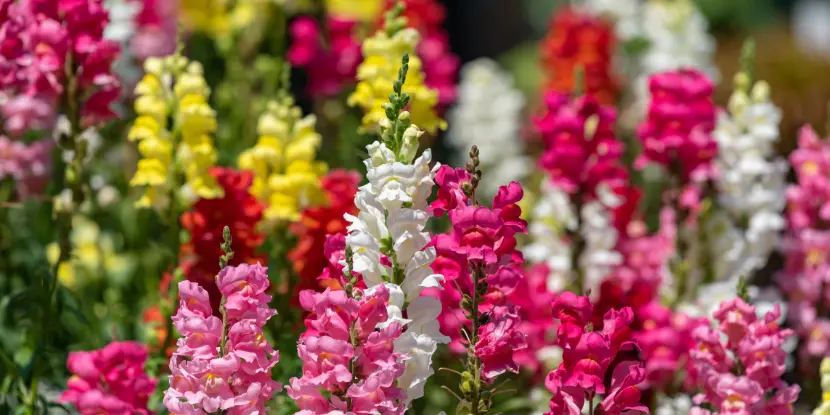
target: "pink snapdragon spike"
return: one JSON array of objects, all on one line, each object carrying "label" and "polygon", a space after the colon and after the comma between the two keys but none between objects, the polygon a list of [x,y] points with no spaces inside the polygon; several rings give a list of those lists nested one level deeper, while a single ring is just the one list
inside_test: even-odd
[{"label": "pink snapdragon spike", "polygon": [[224,411],[229,414],[265,413],[267,403],[280,388],[279,384],[271,379],[271,371],[278,361],[279,356],[265,338],[262,327],[277,312],[267,306],[272,297],[266,294],[269,284],[266,269],[260,265],[243,264],[223,268],[217,278],[217,284],[224,299],[225,325],[221,319],[213,315],[207,290],[195,283],[186,280],[179,283],[179,308],[173,319],[176,329],[183,337],[178,340],[177,348],[170,361],[170,387],[164,394],[164,404],[171,413],[184,414]]},{"label": "pink snapdragon spike", "polygon": [[[299,357],[303,360],[302,377],[292,378],[287,389],[288,395],[296,401],[302,415],[339,413],[358,414],[401,414],[405,413],[404,392],[396,384],[395,379],[403,374],[406,356],[394,351],[394,344],[402,332],[402,326],[396,322],[388,322],[387,305],[389,301],[389,291],[383,284],[362,292],[360,299],[354,298],[342,290],[334,291],[327,289],[322,293],[306,290],[300,293],[300,305],[310,313],[305,322],[307,329],[300,339],[298,346]],[[324,390],[329,398],[323,395]]]},{"label": "pink snapdragon spike", "polygon": [[155,391],[156,379],[150,378],[143,369],[149,354],[145,345],[134,342],[114,342],[101,349],[93,351],[70,352],[67,362],[67,367],[72,374],[67,383],[68,389],[59,396],[58,401],[71,403],[83,415],[111,413],[151,414],[147,407],[148,397]]},{"label": "pink snapdragon spike", "polygon": [[623,150],[623,144],[615,137],[616,110],[610,106],[603,106],[592,96],[582,96],[572,99],[567,95],[550,91],[545,97],[546,109],[542,116],[536,118],[534,122],[541,135],[544,146],[544,152],[539,160],[539,164],[549,175],[555,185],[570,194],[586,194],[589,199],[596,196],[597,186],[601,183],[606,183],[613,189],[623,188],[628,183],[628,174],[620,160]]},{"label": "pink snapdragon spike", "polygon": [[135,16],[136,34],[130,43],[130,49],[137,59],[144,60],[149,57],[166,56],[175,52],[177,31],[177,7],[175,3],[163,0],[141,0],[141,11]]},{"label": "pink snapdragon spike", "polygon": [[0,181],[9,178],[15,183],[17,196],[22,199],[30,195],[42,193],[51,177],[52,167],[50,158],[56,142],[48,139],[26,144],[21,141],[11,140],[4,136],[0,136]]},{"label": "pink snapdragon spike", "polygon": [[[82,124],[86,126],[112,120],[116,115],[109,107],[120,94],[120,84],[110,68],[119,52],[119,44],[103,38],[103,32],[109,18],[101,0],[34,0],[26,2],[4,1],[0,6],[0,22],[0,42],[5,63],[0,68],[0,90],[11,96],[21,95],[31,98],[30,105],[21,105],[19,100],[10,100],[3,110],[7,120],[7,127],[12,134],[47,126],[50,117],[54,119],[55,107],[64,93],[74,92],[75,96],[67,98],[78,102]],[[77,80],[77,91],[66,91],[63,86],[66,82],[65,64],[72,62],[72,74]],[[42,105],[50,105],[54,108],[49,113]]]},{"label": "pink snapdragon spike", "polygon": [[802,340],[799,354],[804,370],[815,374],[819,359],[830,354],[830,319],[816,311],[830,305],[830,287],[825,282],[830,269],[830,232],[828,228],[830,221],[830,141],[821,138],[809,125],[800,130],[797,148],[789,157],[796,176],[796,182],[788,187],[786,192],[788,228],[783,244],[786,257],[785,268],[777,277],[778,283],[789,299],[788,319]]},{"label": "pink snapdragon spike", "polygon": [[340,92],[344,86],[354,83],[357,68],[363,59],[360,44],[360,40],[355,33],[357,22],[348,20],[334,16],[328,16],[326,24],[326,38],[329,42],[327,47],[323,47],[321,29],[317,21],[310,17],[300,17],[292,22],[289,29],[292,39],[292,43],[287,52],[287,59],[294,66],[306,69],[309,77],[308,92],[313,95],[332,96]]},{"label": "pink snapdragon spike", "polygon": [[[476,354],[488,368],[496,368],[483,376],[489,379],[507,371],[518,372],[513,353],[526,347],[525,335],[518,330],[521,325],[519,308],[511,305],[507,298],[524,277],[518,265],[523,262],[522,253],[516,249],[516,234],[526,232],[527,222],[520,218],[521,210],[517,204],[523,196],[523,189],[516,181],[500,188],[492,203],[492,208],[481,206],[469,205],[470,201],[461,189],[461,184],[470,180],[469,172],[442,165],[436,174],[436,182],[439,186],[438,197],[429,208],[437,216],[448,215],[453,225],[448,234],[436,235],[432,242],[438,255],[432,266],[433,270],[442,274],[446,279],[442,290],[428,288],[424,293],[440,298],[443,308],[439,319],[442,333],[447,333],[451,338],[450,348],[460,354],[466,349],[459,332],[467,320],[461,307],[462,294],[475,292],[471,277],[470,262],[482,264],[488,287],[479,306],[479,312],[490,312],[491,321],[479,328],[479,341],[475,346]],[[502,346],[490,344],[498,340]],[[505,346],[508,350],[497,350]]]},{"label": "pink snapdragon spike", "polygon": [[780,378],[786,370],[785,361],[787,354],[782,347],[785,340],[794,334],[793,330],[779,328],[778,321],[781,317],[779,306],[767,313],[761,318],[756,318],[756,309],[739,298],[722,303],[714,315],[718,323],[717,331],[706,325],[696,328],[693,333],[697,345],[691,354],[703,393],[695,397],[695,404],[707,403],[714,408],[713,412],[697,408],[691,413],[704,414],[793,414],[793,405],[800,391],[799,385],[788,385]]},{"label": "pink snapdragon spike", "polygon": [[605,395],[598,407],[606,414],[620,414],[635,411],[648,413],[648,408],[640,404],[640,393],[638,387],[645,379],[646,373],[642,362],[632,356],[637,346],[631,339],[630,325],[634,319],[633,311],[627,307],[617,310],[610,310],[605,314],[601,327],[589,327],[593,309],[589,299],[567,292],[560,295],[553,303],[554,316],[565,328],[557,339],[557,343],[563,350],[563,360],[559,367],[548,374],[545,385],[554,395],[550,402],[550,415],[566,414],[571,415],[581,414],[584,404],[593,405],[594,396]]},{"label": "pink snapdragon spike", "polygon": [[677,71],[665,72],[651,76],[649,80],[649,89],[651,97],[646,119],[637,129],[637,135],[643,146],[643,153],[636,161],[636,166],[641,168],[650,162],[662,166],[679,179],[682,185],[674,196],[680,206],[693,212],[698,212],[702,190],[701,184],[717,174],[713,162],[717,152],[717,144],[712,135],[716,120],[716,109],[712,95],[715,87],[704,73],[691,69],[682,69]]},{"label": "pink snapdragon spike", "polygon": [[514,351],[514,359],[521,366],[537,376],[544,376],[542,363],[538,357],[541,351],[553,343],[556,333],[556,322],[553,318],[550,305],[556,297],[547,287],[548,267],[543,264],[530,267],[523,272],[523,277],[516,286],[507,296],[507,300],[519,307],[519,322],[518,331],[525,334],[527,347],[523,349]]}]

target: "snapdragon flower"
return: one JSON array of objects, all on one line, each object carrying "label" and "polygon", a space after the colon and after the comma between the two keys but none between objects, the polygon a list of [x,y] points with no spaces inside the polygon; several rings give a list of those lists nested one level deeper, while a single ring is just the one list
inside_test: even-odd
[{"label": "snapdragon flower", "polygon": [[388,99],[389,94],[393,92],[392,85],[397,73],[399,57],[404,54],[410,55],[410,69],[408,81],[403,90],[413,98],[409,111],[412,122],[431,133],[446,129],[446,124],[437,114],[435,108],[439,99],[437,91],[425,85],[422,61],[415,54],[421,36],[415,28],[406,28],[407,20],[399,15],[403,12],[403,5],[398,5],[388,13],[385,26],[363,42],[362,47],[364,59],[357,71],[358,83],[355,90],[348,98],[348,104],[362,109],[364,113],[362,120],[362,129],[376,132],[380,122],[386,118],[384,106]]},{"label": "snapdragon flower", "polygon": [[787,207],[787,230],[783,242],[783,251],[785,255],[785,267],[777,277],[777,282],[789,300],[788,319],[802,340],[799,351],[805,370],[812,371],[818,358],[826,356],[830,353],[830,319],[825,311],[828,306],[826,276],[830,260],[827,254],[830,244],[830,233],[827,229],[830,194],[830,145],[827,140],[821,139],[811,127],[805,125],[799,133],[798,148],[788,157],[795,171],[796,183],[789,186],[786,191]]},{"label": "snapdragon flower", "polygon": [[301,110],[290,96],[285,95],[280,100],[269,102],[266,111],[260,116],[257,128],[260,136],[256,145],[239,155],[239,168],[253,172],[255,178],[250,192],[267,206],[264,213],[264,220],[273,223],[282,221],[293,222],[299,219],[302,208],[325,204],[325,195],[320,185],[320,179],[327,170],[327,164],[315,160],[322,139],[320,134],[315,130],[316,117],[310,114],[303,116]]},{"label": "snapdragon flower", "polygon": [[[475,144],[480,150],[482,168],[487,170],[493,179],[481,184],[480,189],[488,196],[496,195],[498,184],[522,180],[529,172],[530,161],[525,154],[523,145],[520,139],[522,111],[525,103],[524,95],[514,86],[512,77],[494,61],[483,58],[466,64],[462,69],[458,101],[448,116],[452,127],[449,131],[448,140],[456,149],[461,150],[458,154],[465,155],[470,146]],[[457,158],[456,164],[466,163],[466,156]]]},{"label": "snapdragon flower", "polygon": [[624,233],[638,200],[638,192],[628,184],[628,173],[621,163],[622,145],[613,132],[617,114],[612,107],[602,105],[591,95],[571,99],[568,95],[552,92],[546,95],[547,109],[534,121],[546,147],[538,163],[548,176],[542,184],[542,196],[533,213],[530,228],[531,241],[526,250],[530,261],[546,263],[551,273],[548,286],[554,290],[565,288],[566,281],[577,290],[592,288],[595,293],[599,285],[622,260],[616,247],[620,238],[620,233]]},{"label": "snapdragon flower", "polygon": [[70,352],[67,361],[67,367],[72,374],[67,383],[67,389],[58,398],[58,402],[70,402],[81,414],[114,413],[125,413],[146,415],[153,414],[148,408],[148,399],[155,389],[156,379],[149,377],[144,369],[148,354],[146,346],[135,342],[112,342],[102,349],[91,351]]},{"label": "snapdragon flower", "polygon": [[[208,104],[209,88],[203,76],[202,66],[196,62],[190,62],[180,55],[176,54],[163,58],[150,58],[145,63],[146,74],[136,87],[135,109],[138,116],[128,134],[129,139],[138,141],[138,149],[142,156],[130,185],[144,188],[144,193],[137,205],[143,207],[166,208],[170,202],[170,197],[178,198],[189,204],[197,198],[214,198],[222,196],[222,190],[208,171],[216,163],[217,155],[211,135],[217,128],[215,113]],[[167,122],[170,116],[174,117],[172,125]]]},{"label": "snapdragon flower", "polygon": [[[549,373],[544,384],[554,396],[550,399],[550,410],[546,415],[580,414],[587,402],[589,414],[600,408],[605,414],[619,414],[631,411],[648,412],[647,408],[640,403],[640,393],[638,386],[645,378],[644,364],[631,353],[637,346],[630,338],[630,330],[627,326],[633,321],[634,315],[630,307],[609,311],[604,315],[601,327],[588,328],[594,311],[589,298],[564,291],[553,303],[553,314],[560,324],[557,336],[557,343],[563,350],[563,361],[557,369]],[[594,398],[604,394],[602,401],[595,407]]]},{"label": "snapdragon flower", "polygon": [[177,341],[177,348],[170,360],[170,387],[165,391],[163,403],[171,413],[182,414],[212,413],[221,410],[231,414],[265,413],[267,403],[282,386],[271,379],[271,370],[278,362],[279,356],[265,338],[262,326],[277,313],[267,305],[271,298],[266,292],[270,284],[266,268],[258,265],[225,266],[232,256],[230,230],[226,227],[224,231],[223,255],[220,260],[222,268],[215,280],[223,299],[221,319],[213,314],[208,292],[195,282],[181,281],[178,285],[180,301],[178,310],[173,319],[176,330],[184,336]]},{"label": "snapdragon flower", "polygon": [[460,381],[459,408],[486,413],[492,408],[492,397],[499,387],[493,387],[494,379],[507,372],[518,373],[519,365],[513,354],[527,347],[526,335],[519,330],[521,323],[518,307],[505,299],[522,278],[518,265],[523,261],[521,252],[516,249],[515,235],[526,232],[527,223],[520,218],[521,210],[517,204],[523,196],[522,186],[516,182],[500,187],[490,209],[480,205],[476,197],[476,190],[481,180],[479,149],[472,145],[465,170],[442,166],[436,175],[439,186],[438,198],[429,208],[438,215],[446,212],[452,223],[452,229],[448,234],[438,235],[432,240],[440,259],[432,266],[447,273],[443,291],[435,293],[441,298],[444,309],[440,318],[443,332],[452,333],[456,351],[466,350],[467,359]]},{"label": "snapdragon flower", "polygon": [[782,347],[784,340],[794,334],[792,330],[779,328],[780,309],[776,308],[758,319],[755,308],[739,297],[723,302],[713,315],[717,322],[717,330],[707,326],[698,327],[693,333],[697,346],[691,353],[703,394],[695,399],[697,406],[707,402],[714,408],[713,412],[698,407],[692,408],[690,414],[699,415],[725,413],[738,413],[743,414],[760,413],[793,414],[793,404],[801,391],[798,385],[789,386],[780,379],[785,371],[785,360],[787,353]]},{"label": "snapdragon flower", "polygon": [[441,311],[441,303],[434,298],[419,295],[425,287],[439,287],[443,277],[432,272],[430,265],[436,257],[435,248],[427,246],[431,239],[430,234],[424,231],[429,215],[426,200],[432,190],[435,168],[430,168],[431,152],[428,148],[416,158],[421,130],[411,122],[411,115],[403,109],[416,97],[404,92],[408,79],[409,57],[404,53],[403,63],[392,86],[391,101],[382,107],[387,117],[378,124],[382,139],[367,146],[369,157],[364,161],[369,182],[359,188],[354,201],[359,210],[357,215],[345,215],[349,222],[346,246],[354,252],[354,272],[359,273],[370,291],[383,284],[390,292],[388,324],[400,324],[405,327],[402,335],[395,341],[395,351],[407,356],[405,371],[397,378],[397,385],[405,392],[407,408],[413,400],[423,397],[425,381],[433,374],[432,359],[438,344],[447,342],[448,338],[440,333],[436,318]]}]

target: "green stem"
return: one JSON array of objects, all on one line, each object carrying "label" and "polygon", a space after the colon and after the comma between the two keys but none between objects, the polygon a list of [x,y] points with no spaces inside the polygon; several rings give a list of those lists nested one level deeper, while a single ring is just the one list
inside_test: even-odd
[{"label": "green stem", "polygon": [[[64,166],[64,188],[69,189],[71,193],[71,201],[68,205],[60,207],[56,214],[56,220],[58,231],[59,257],[52,268],[50,283],[44,306],[44,321],[52,321],[53,305],[59,286],[58,273],[61,264],[71,259],[72,253],[71,235],[72,229],[72,219],[84,200],[83,183],[83,161],[86,156],[87,144],[80,138],[81,133],[80,99],[73,56],[70,54],[67,58],[65,69],[67,81],[67,88],[63,101],[70,127],[69,135],[60,139],[60,150],[73,150],[73,157],[69,164]],[[33,364],[27,413],[33,415],[37,408],[38,382],[42,365],[41,360],[35,356]],[[40,333],[42,338],[37,341],[38,347],[49,344],[49,330],[44,330]],[[62,160],[62,156],[57,159]]]}]

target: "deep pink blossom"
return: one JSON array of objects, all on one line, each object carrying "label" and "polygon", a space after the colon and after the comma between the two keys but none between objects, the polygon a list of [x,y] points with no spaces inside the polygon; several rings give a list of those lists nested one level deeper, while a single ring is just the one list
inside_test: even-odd
[{"label": "deep pink blossom", "polygon": [[595,98],[589,95],[571,99],[568,95],[549,91],[545,98],[547,107],[542,116],[536,118],[534,122],[541,135],[545,150],[539,160],[539,164],[549,175],[555,185],[565,191],[572,194],[580,193],[584,197],[592,198],[596,196],[597,187],[601,184],[606,184],[612,189],[621,188],[628,180],[628,174],[620,160],[623,149],[622,142],[616,139],[614,130],[616,119],[616,112],[613,107],[601,105]]},{"label": "deep pink blossom", "polygon": [[356,34],[357,22],[333,16],[327,17],[325,38],[329,41],[325,47],[322,43],[323,35],[317,21],[310,17],[300,17],[292,22],[289,29],[292,39],[292,43],[287,52],[287,59],[292,65],[306,69],[309,79],[307,90],[313,95],[334,96],[346,86],[354,82],[356,71],[363,58],[360,46],[360,40]]},{"label": "deep pink blossom", "polygon": [[[634,358],[632,352],[636,346],[630,338],[630,328],[634,315],[630,308],[608,311],[604,317],[602,328],[591,326],[592,307],[589,299],[567,292],[560,295],[553,305],[555,317],[560,320],[560,326],[571,326],[563,332],[558,340],[563,349],[563,361],[557,369],[549,373],[545,385],[554,395],[550,402],[550,415],[566,414],[571,415],[581,414],[585,402],[592,406],[594,397],[604,395],[603,399],[599,405],[606,414],[621,414],[630,411],[648,411],[640,403],[638,386],[645,380],[646,374],[643,363]],[[605,380],[610,379],[610,384]]]},{"label": "deep pink blossom", "polygon": [[67,362],[67,367],[72,374],[67,383],[68,389],[59,396],[58,401],[72,403],[82,415],[91,415],[103,413],[113,413],[150,414],[147,405],[149,396],[155,390],[156,380],[147,375],[144,368],[148,355],[145,345],[134,342],[114,342],[101,349],[93,351],[70,352]]},{"label": "deep pink blossom", "polygon": [[11,178],[15,184],[18,198],[22,199],[34,194],[42,193],[51,176],[52,168],[51,158],[53,149],[55,145],[54,141],[50,139],[44,139],[28,144],[21,141],[15,141],[0,135],[0,180]]},{"label": "deep pink blossom", "polygon": [[649,88],[651,98],[646,119],[637,129],[637,135],[643,146],[643,152],[635,163],[640,169],[649,163],[661,165],[681,181],[674,197],[680,206],[694,213],[699,210],[703,183],[714,176],[716,172],[713,161],[717,153],[717,143],[712,136],[716,118],[716,108],[712,97],[714,86],[704,73],[692,69],[683,69],[654,75],[649,78]]}]

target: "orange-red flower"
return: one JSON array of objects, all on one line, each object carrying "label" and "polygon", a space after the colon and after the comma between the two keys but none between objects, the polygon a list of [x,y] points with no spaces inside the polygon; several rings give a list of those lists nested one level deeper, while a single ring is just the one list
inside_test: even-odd
[{"label": "orange-red flower", "polygon": [[[305,289],[321,289],[321,283],[317,278],[329,263],[324,253],[324,248],[327,235],[345,234],[348,223],[344,218],[345,213],[356,214],[357,210],[354,204],[354,198],[361,176],[356,172],[339,169],[330,171],[322,180],[321,184],[326,193],[328,201],[328,205],[305,209],[302,214],[300,220],[292,225],[290,229],[298,238],[295,248],[287,255],[294,267],[294,271],[299,279],[295,292],[299,292]],[[296,301],[297,295],[291,297]]]},{"label": "orange-red flower", "polygon": [[619,89],[618,81],[612,73],[612,60],[615,44],[615,40],[612,26],[598,17],[583,11],[571,8],[563,8],[553,15],[550,25],[550,32],[541,43],[544,70],[548,78],[548,87],[558,92],[568,94],[574,92],[576,79],[575,72],[580,67],[584,75],[584,92],[595,96],[604,104],[613,104]]},{"label": "orange-red flower", "polygon": [[264,235],[257,231],[256,226],[261,219],[264,207],[248,192],[254,178],[250,172],[216,167],[211,169],[210,173],[224,190],[224,197],[213,199],[201,199],[194,204],[191,210],[185,213],[181,219],[183,228],[190,233],[190,240],[181,249],[181,266],[188,280],[199,283],[209,292],[214,310],[218,310],[220,296],[215,283],[216,276],[219,272],[219,258],[223,253],[221,249],[223,227],[228,226],[231,230],[233,257],[229,265],[248,263],[264,262],[265,258],[256,252],[264,240]]}]

